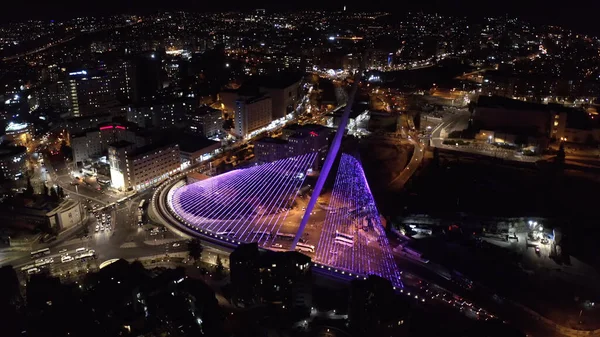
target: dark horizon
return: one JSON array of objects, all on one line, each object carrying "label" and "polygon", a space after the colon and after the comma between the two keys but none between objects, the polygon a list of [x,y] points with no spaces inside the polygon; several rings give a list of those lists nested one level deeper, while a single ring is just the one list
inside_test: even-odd
[{"label": "dark horizon", "polygon": [[570,6],[556,6],[546,1],[536,0],[526,2],[513,0],[508,0],[491,6],[487,6],[473,0],[463,0],[458,2],[440,1],[434,1],[402,4],[402,7],[391,5],[389,1],[372,1],[357,7],[355,3],[340,1],[327,2],[305,1],[302,6],[292,5],[285,3],[266,0],[254,2],[245,2],[237,1],[225,3],[176,3],[164,1],[145,1],[135,0],[126,2],[114,0],[107,0],[102,3],[102,8],[92,6],[87,2],[75,2],[68,0],[50,3],[38,1],[26,2],[12,2],[4,5],[0,19],[7,21],[21,21],[30,19],[43,20],[62,20],[80,16],[98,16],[118,14],[146,14],[162,11],[214,12],[223,11],[246,11],[261,8],[273,11],[324,10],[334,11],[342,9],[346,4],[348,11],[384,11],[396,14],[400,14],[412,11],[419,11],[454,16],[464,16],[475,20],[482,17],[507,15],[538,24],[563,26],[581,33],[592,34],[600,34],[600,29],[594,23],[596,19],[596,11],[600,8],[600,4],[592,0],[582,0],[570,2]]}]

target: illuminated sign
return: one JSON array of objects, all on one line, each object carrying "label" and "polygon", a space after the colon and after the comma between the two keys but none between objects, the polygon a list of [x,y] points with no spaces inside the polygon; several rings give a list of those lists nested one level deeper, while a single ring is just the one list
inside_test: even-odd
[{"label": "illuminated sign", "polygon": [[99,130],[103,130],[114,129],[114,128],[122,130],[126,130],[126,127],[124,126],[116,126],[110,125],[108,126],[104,126],[99,128]]},{"label": "illuminated sign", "polygon": [[6,132],[16,131],[20,131],[25,129],[29,126],[28,125],[27,123],[21,123],[9,122],[8,126],[5,129]]},{"label": "illuminated sign", "polygon": [[83,75],[87,75],[87,71],[83,70],[75,72],[73,72],[69,73],[70,76]]},{"label": "illuminated sign", "polygon": [[316,132],[312,131],[310,131],[310,135],[314,137],[318,136],[318,134]]}]

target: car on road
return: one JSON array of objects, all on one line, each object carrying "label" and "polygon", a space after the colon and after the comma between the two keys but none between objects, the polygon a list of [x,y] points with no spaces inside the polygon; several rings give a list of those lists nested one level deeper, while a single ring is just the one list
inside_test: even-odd
[{"label": "car on road", "polygon": [[279,248],[283,248],[282,244],[276,243],[275,243],[271,245],[273,246],[271,247]]},{"label": "car on road", "polygon": [[42,270],[38,268],[33,268],[28,270],[27,269],[27,273],[30,275],[38,273]]},{"label": "car on road", "polygon": [[180,243],[175,243],[171,246],[174,247],[179,247],[180,245]]},{"label": "car on road", "polygon": [[60,250],[58,253],[61,254],[65,253],[69,250],[65,249]]},{"label": "car on road", "polygon": [[61,263],[66,263],[74,260],[75,259],[71,256],[67,255],[61,257]]}]

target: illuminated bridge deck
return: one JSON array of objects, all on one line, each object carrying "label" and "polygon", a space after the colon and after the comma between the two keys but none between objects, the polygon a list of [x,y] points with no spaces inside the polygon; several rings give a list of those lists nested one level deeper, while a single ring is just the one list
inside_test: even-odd
[{"label": "illuminated bridge deck", "polygon": [[325,219],[319,242],[317,246],[315,260],[316,262],[349,272],[365,275],[375,274],[388,279],[396,286],[401,286],[399,271],[395,262],[381,222],[380,217],[360,163],[355,157],[343,153],[341,159],[329,205],[329,210]]},{"label": "illuminated bridge deck", "polygon": [[169,206],[179,219],[189,226],[240,242],[257,242],[263,246],[271,246],[280,230],[310,168],[316,157],[316,152],[248,168],[235,170],[206,180],[172,190],[167,196]]}]

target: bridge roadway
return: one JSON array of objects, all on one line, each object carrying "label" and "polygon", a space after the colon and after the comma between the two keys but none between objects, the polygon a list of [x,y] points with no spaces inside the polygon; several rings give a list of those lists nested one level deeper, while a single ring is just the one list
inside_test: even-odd
[{"label": "bridge roadway", "polygon": [[[463,315],[473,318],[473,313],[462,306],[463,298],[475,299],[478,306],[484,305],[501,314],[503,319],[508,319],[517,326],[528,332],[530,336],[554,336],[558,337],[567,336],[600,336],[600,331],[581,331],[560,326],[521,306],[511,301],[507,301],[503,304],[493,303],[489,295],[475,294],[460,287],[429,266],[421,264],[396,256],[396,261],[404,272],[403,277],[404,289],[396,288],[398,292],[408,296],[420,304],[425,304],[452,310],[459,310]],[[199,231],[183,225],[171,212],[167,203],[167,195],[174,185],[183,181],[184,175],[180,174],[165,182],[157,188],[152,198],[151,208],[153,212],[161,221],[166,226],[182,237],[198,237],[204,240],[204,244],[218,249],[222,251],[231,252],[240,242],[205,231]],[[364,278],[368,275],[360,275],[339,269],[325,264],[313,262],[313,272],[324,280],[332,280],[346,282],[356,279]],[[481,319],[481,316],[493,317],[485,309],[477,319]]]}]

